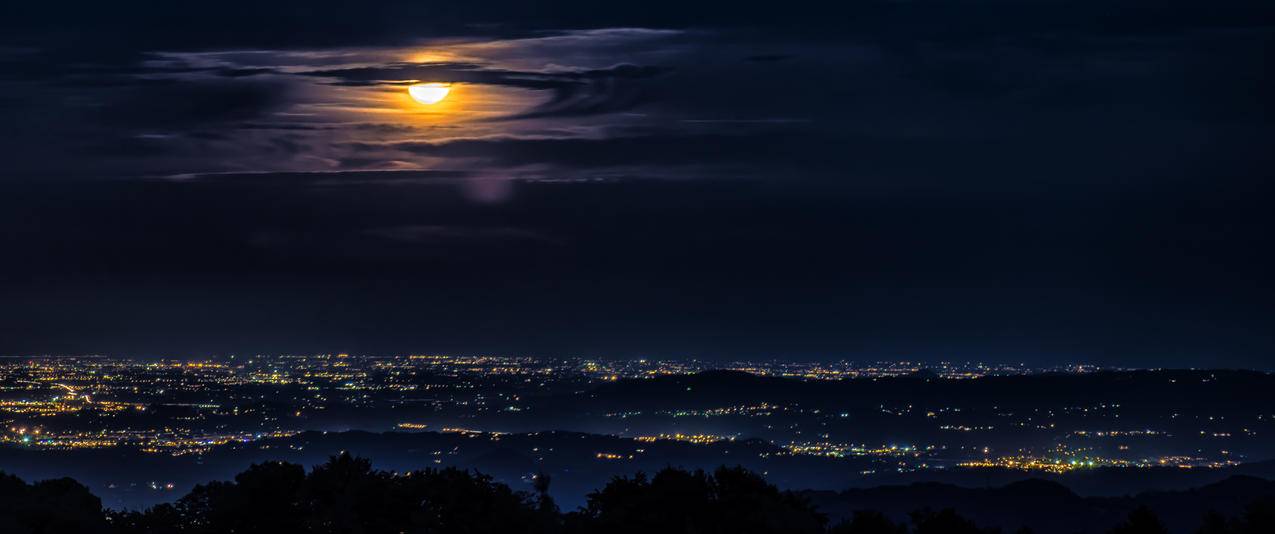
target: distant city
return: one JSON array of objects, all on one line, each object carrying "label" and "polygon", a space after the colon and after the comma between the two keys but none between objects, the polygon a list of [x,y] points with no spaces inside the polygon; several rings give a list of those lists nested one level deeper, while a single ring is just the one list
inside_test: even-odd
[{"label": "distant city", "polygon": [[[203,452],[216,445],[296,434],[329,409],[409,408],[424,405],[439,411],[458,408],[478,414],[495,410],[520,411],[521,396],[573,386],[586,386],[604,382],[724,370],[804,380],[897,377],[926,372],[947,380],[1051,372],[1093,372],[1102,368],[1087,364],[1034,369],[1023,364],[987,364],[974,362],[926,364],[906,361],[834,362],[743,361],[722,363],[688,360],[619,360],[484,356],[462,357],[427,355],[384,357],[325,354],[318,355],[232,356],[194,360],[121,358],[101,356],[0,357],[0,411],[8,431],[0,441],[46,449],[137,446],[141,451],[179,455]],[[666,412],[675,417],[764,416],[798,407],[760,405]],[[790,447],[795,454],[863,453],[863,447],[816,444]],[[702,442],[736,437],[674,434],[659,434],[662,438]],[[425,429],[429,425],[405,421],[393,426],[404,430]],[[970,431],[982,428],[943,424],[943,430]],[[916,451],[896,447],[881,449],[892,456]],[[606,415],[623,418],[637,413]],[[162,424],[140,424],[144,420]]]},{"label": "distant city", "polygon": [[[528,483],[536,473],[558,471],[560,499],[568,503],[607,476],[666,465],[709,466],[737,462],[783,485],[808,488],[866,485],[939,476],[964,477],[993,472],[998,480],[1115,469],[1233,470],[1268,459],[1275,434],[1275,403],[1244,401],[1262,396],[1275,377],[1255,371],[1136,370],[1077,365],[1042,368],[1019,364],[884,362],[699,361],[420,355],[390,356],[323,355],[229,356],[190,360],[88,356],[0,358],[0,440],[12,454],[36,455],[59,474],[31,468],[29,475],[75,474],[116,507],[138,507],[173,498],[191,485],[260,456],[304,460],[347,449],[383,451],[372,458],[409,469],[420,464],[476,467],[513,483]],[[80,466],[68,450],[124,455],[137,467],[120,473],[91,460]],[[155,465],[131,458],[172,458]]]}]

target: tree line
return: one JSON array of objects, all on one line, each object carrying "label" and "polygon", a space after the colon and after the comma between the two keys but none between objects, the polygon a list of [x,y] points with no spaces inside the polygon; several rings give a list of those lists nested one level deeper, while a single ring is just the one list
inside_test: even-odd
[{"label": "tree line", "polygon": [[[517,491],[483,474],[455,468],[429,469],[399,474],[374,469],[369,460],[343,453],[307,472],[302,466],[283,462],[256,463],[230,481],[201,484],[174,503],[160,504],[140,512],[104,510],[98,497],[76,481],[67,478],[28,483],[0,472],[0,532],[19,534],[243,534],[260,533],[603,534],[996,534],[1000,530],[982,527],[950,509],[914,511],[905,522],[897,522],[879,512],[862,510],[833,525],[801,496],[782,490],[742,467],[722,467],[710,472],[667,468],[649,476],[618,477],[590,495],[581,509],[563,513],[549,495],[550,478],[542,474],[535,478],[532,492]],[[1250,534],[1275,532],[1275,501],[1259,500],[1236,518],[1212,513],[1203,518],[1197,534]],[[1154,534],[1169,532],[1151,510],[1139,507],[1109,534]],[[1024,527],[1014,534],[1031,532]]]}]

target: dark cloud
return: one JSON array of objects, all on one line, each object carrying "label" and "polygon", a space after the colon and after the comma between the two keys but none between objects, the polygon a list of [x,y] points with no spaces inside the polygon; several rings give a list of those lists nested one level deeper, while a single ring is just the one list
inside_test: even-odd
[{"label": "dark cloud", "polygon": [[588,71],[579,74],[580,83],[555,87],[553,99],[531,110],[515,115],[510,119],[525,119],[559,117],[576,117],[626,111],[650,102],[651,98],[644,86],[643,79],[664,73],[668,69],[648,66],[621,65],[609,69]]},{"label": "dark cloud", "polygon": [[442,8],[409,0],[385,0],[352,8],[347,3],[328,0],[286,0],[266,3],[244,0],[229,0],[192,18],[185,6],[159,0],[141,0],[122,5],[107,5],[96,2],[23,3],[10,10],[0,27],[16,45],[55,38],[71,47],[94,46],[99,50],[127,47],[143,50],[328,47],[408,44],[423,37],[462,36],[529,36],[548,28],[651,27],[682,28],[703,27],[706,20],[718,27],[763,29],[771,37],[801,36],[812,40],[895,39],[902,42],[923,39],[970,40],[1038,33],[1089,33],[1122,35],[1178,32],[1194,29],[1269,26],[1275,17],[1262,0],[1229,0],[1206,5],[1188,0],[1041,1],[875,1],[844,3],[805,0],[789,3],[780,8],[769,2],[655,0],[651,2],[607,5],[604,10],[586,0],[557,0],[535,3],[507,0],[460,3]]},{"label": "dark cloud", "polygon": [[279,72],[275,69],[269,68],[227,68],[223,69],[214,69],[213,72],[219,76],[234,78],[242,77],[255,76],[265,74],[274,74]]},{"label": "dark cloud", "polygon": [[46,83],[56,87],[100,88],[142,86],[175,83],[175,76],[193,74],[206,74],[230,78],[253,76],[274,73],[275,69],[259,68],[239,68],[216,66],[197,66],[166,60],[148,50],[124,50],[100,52],[55,45],[25,49],[0,50],[0,82]]},{"label": "dark cloud", "polygon": [[[1266,244],[1271,228],[1272,68],[1275,12],[1266,1],[1082,1],[736,2],[377,2],[356,7],[327,1],[231,2],[199,9],[173,2],[22,3],[0,20],[0,253],[2,352],[91,351],[493,351],[623,355],[961,357],[1024,361],[1075,359],[1112,363],[1270,366],[1275,258]],[[408,79],[481,85],[454,117],[436,108],[403,108]],[[455,45],[455,62],[401,63],[412,52]],[[147,330],[181,332],[181,344],[138,339]]]},{"label": "dark cloud", "polygon": [[114,127],[131,128],[196,128],[218,123],[222,124],[257,119],[287,102],[288,86],[277,82],[206,81],[188,82],[171,83],[131,90],[115,95],[94,110],[91,116]]},{"label": "dark cloud", "polygon": [[404,141],[381,144],[353,143],[349,147],[366,152],[390,150],[438,157],[480,160],[490,165],[509,167],[544,164],[559,168],[590,168],[628,166],[677,166],[722,164],[741,157],[738,163],[753,163],[778,158],[776,151],[797,148],[804,151],[812,148],[801,135],[727,135],[715,134],[693,135],[671,132],[661,135],[619,136],[599,138],[557,138],[501,136],[486,138],[465,138],[440,141]]},{"label": "dark cloud", "polygon": [[508,242],[527,241],[555,245],[561,244],[559,239],[537,231],[514,227],[469,227],[430,225],[418,225],[416,226],[402,226],[370,229],[366,231],[368,235],[393,241],[423,245],[435,245],[471,247],[486,247]]},{"label": "dark cloud", "polygon": [[300,74],[333,79],[333,84],[349,86],[404,85],[420,82],[470,83],[514,87],[522,89],[552,91],[553,98],[531,110],[501,119],[519,119],[580,116],[608,113],[630,109],[646,102],[642,80],[666,73],[668,68],[656,66],[642,66],[623,64],[604,69],[534,71],[515,71],[487,68],[479,64],[463,63],[397,63],[381,66],[307,71]]},{"label": "dark cloud", "polygon": [[352,171],[347,170],[332,172],[278,172],[197,174],[155,179],[161,182],[176,183],[186,183],[194,187],[247,187],[280,188],[385,185],[406,185],[411,184],[434,185],[456,183],[473,175],[469,172],[442,170],[364,170]]},{"label": "dark cloud", "polygon": [[755,62],[763,63],[784,61],[793,58],[789,55],[779,54],[762,54],[758,55],[752,55],[745,58],[745,60]]}]

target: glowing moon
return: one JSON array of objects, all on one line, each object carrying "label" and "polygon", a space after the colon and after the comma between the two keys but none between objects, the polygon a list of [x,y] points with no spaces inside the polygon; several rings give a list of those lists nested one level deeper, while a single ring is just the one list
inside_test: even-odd
[{"label": "glowing moon", "polygon": [[428,105],[437,103],[444,99],[450,92],[450,84],[442,83],[425,83],[408,86],[409,95],[417,102]]}]

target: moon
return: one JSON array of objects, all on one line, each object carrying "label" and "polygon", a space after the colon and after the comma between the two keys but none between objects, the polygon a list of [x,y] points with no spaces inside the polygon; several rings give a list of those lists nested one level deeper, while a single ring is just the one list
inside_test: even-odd
[{"label": "moon", "polygon": [[442,83],[425,83],[408,86],[408,92],[412,99],[422,104],[428,105],[437,103],[443,100],[450,92],[450,84]]}]

